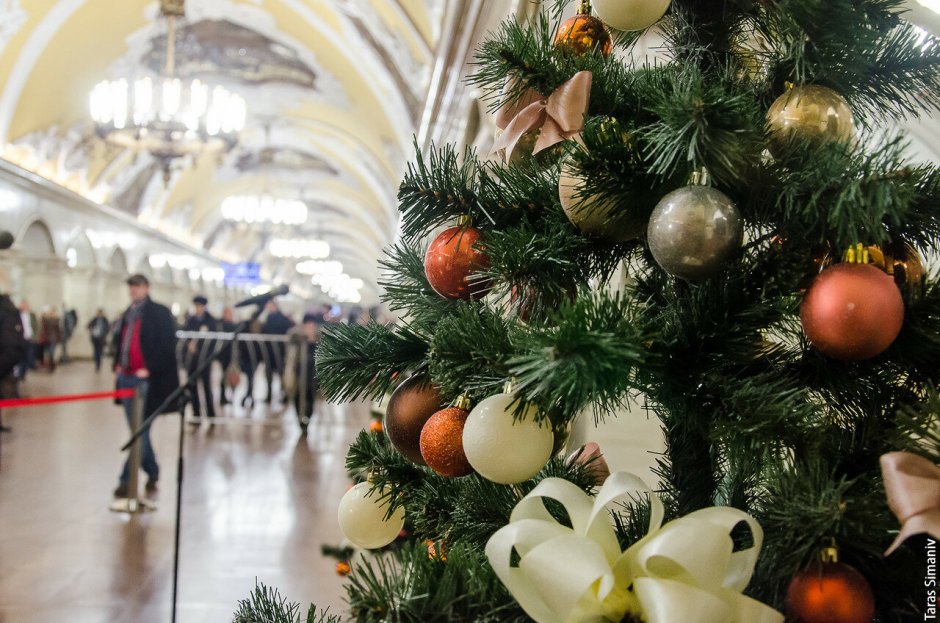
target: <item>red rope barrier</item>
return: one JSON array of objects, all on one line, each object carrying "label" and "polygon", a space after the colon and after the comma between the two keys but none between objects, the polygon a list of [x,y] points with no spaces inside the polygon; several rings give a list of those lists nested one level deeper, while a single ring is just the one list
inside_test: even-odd
[{"label": "red rope barrier", "polygon": [[132,397],[135,389],[129,388],[114,391],[83,394],[77,394],[39,397],[35,398],[15,399],[0,400],[0,408],[6,408],[24,406],[34,406],[53,403],[82,401],[111,398],[128,398]]}]

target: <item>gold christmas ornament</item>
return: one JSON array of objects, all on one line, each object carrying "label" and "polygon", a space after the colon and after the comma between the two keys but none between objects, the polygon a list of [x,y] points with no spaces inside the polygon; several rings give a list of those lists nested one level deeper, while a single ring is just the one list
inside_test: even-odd
[{"label": "gold christmas ornament", "polygon": [[599,52],[605,57],[609,56],[613,49],[612,39],[603,22],[599,19],[591,15],[591,6],[589,1],[582,0],[578,10],[578,14],[565,20],[560,27],[554,42],[555,49],[562,49],[578,56],[593,52]]},{"label": "gold christmas ornament", "polygon": [[597,195],[585,196],[583,192],[584,178],[569,156],[562,163],[559,179],[559,199],[564,212],[570,221],[582,232],[588,236],[616,242],[624,242],[637,238],[643,233],[646,223],[628,217],[630,216],[616,213],[617,204],[614,200]]},{"label": "gold christmas ornament", "polygon": [[766,117],[769,134],[769,148],[772,155],[777,156],[790,138],[795,135],[807,139],[835,140],[849,142],[855,135],[852,112],[844,98],[833,90],[819,85],[804,85],[791,88],[771,105]]},{"label": "gold christmas ornament", "polygon": [[642,30],[651,26],[661,19],[668,9],[671,0],[593,0],[595,11],[600,19],[609,26],[618,30],[631,31]]},{"label": "gold christmas ornament", "polygon": [[917,301],[923,296],[926,277],[926,271],[920,253],[909,243],[905,241],[896,241],[886,246],[882,249],[874,245],[867,247],[869,261],[892,277],[906,301]]}]

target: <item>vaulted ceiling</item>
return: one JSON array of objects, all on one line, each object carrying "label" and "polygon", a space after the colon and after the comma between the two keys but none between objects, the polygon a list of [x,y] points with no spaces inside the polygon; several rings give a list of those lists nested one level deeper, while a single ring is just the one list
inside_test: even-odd
[{"label": "vaulted ceiling", "polygon": [[[159,160],[108,145],[95,136],[88,109],[88,94],[99,80],[132,75],[141,64],[156,72],[163,63],[166,31],[155,0],[0,0],[0,139],[2,156],[95,200],[135,215],[143,222],[230,261],[261,261],[270,280],[291,281],[296,261],[277,261],[267,256],[266,241],[273,237],[306,237],[326,240],[349,274],[372,284],[376,278],[376,260],[382,248],[394,239],[397,228],[395,192],[420,127],[440,41],[454,7],[443,0],[187,0],[187,17],[177,37],[177,72],[223,85],[245,98],[250,116],[237,148],[221,156],[205,156],[188,166],[175,166],[166,181]],[[263,193],[302,199],[308,205],[308,223],[285,230],[275,226],[240,226],[223,220],[220,207],[226,196]],[[362,294],[374,299],[374,289]]]}]

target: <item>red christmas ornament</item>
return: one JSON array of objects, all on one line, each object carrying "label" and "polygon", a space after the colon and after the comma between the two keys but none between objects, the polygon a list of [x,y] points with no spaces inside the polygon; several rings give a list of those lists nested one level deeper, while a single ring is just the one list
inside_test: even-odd
[{"label": "red christmas ornament", "polygon": [[420,438],[422,429],[429,418],[441,409],[443,402],[437,388],[430,383],[425,376],[413,376],[402,383],[391,396],[387,405],[383,428],[390,441],[400,453],[413,462],[419,465],[425,464],[420,451]]},{"label": "red christmas ornament", "polygon": [[561,25],[554,41],[555,48],[565,49],[578,56],[598,50],[604,57],[609,56],[613,49],[612,39],[603,22],[599,19],[591,15],[590,2],[583,1],[579,7],[578,14],[565,20]]},{"label": "red christmas ornament", "polygon": [[[793,578],[788,588],[786,599],[787,621],[791,623],[871,623],[874,617],[875,607],[874,599],[870,586],[864,576],[851,566],[832,560],[822,562],[818,561]],[[836,558],[834,551],[827,549],[823,556],[830,559]]]},{"label": "red christmas ornament", "polygon": [[904,304],[900,293],[892,278],[880,270],[868,264],[842,263],[826,269],[815,279],[806,293],[802,303],[800,316],[804,332],[814,346],[829,357],[842,360],[857,361],[872,358],[887,349],[899,334],[904,318]]},{"label": "red christmas ornament", "polygon": [[444,231],[432,241],[425,256],[425,273],[432,288],[443,297],[453,299],[481,298],[492,286],[489,281],[480,279],[472,275],[489,267],[489,260],[478,243],[482,236],[480,231],[472,227],[459,225]]},{"label": "red christmas ornament", "polygon": [[520,320],[526,323],[533,319],[539,321],[545,320],[549,312],[556,309],[565,301],[572,302],[577,298],[577,292],[574,286],[569,286],[564,292],[552,291],[548,293],[542,292],[537,286],[528,285],[520,287],[512,286],[510,293],[510,305],[516,312]]},{"label": "red christmas ornament", "polygon": [[464,425],[469,414],[469,402],[462,398],[456,406],[447,408],[437,412],[425,423],[420,436],[420,450],[426,464],[437,473],[443,476],[453,478],[471,474],[473,470],[464,453],[462,440]]}]

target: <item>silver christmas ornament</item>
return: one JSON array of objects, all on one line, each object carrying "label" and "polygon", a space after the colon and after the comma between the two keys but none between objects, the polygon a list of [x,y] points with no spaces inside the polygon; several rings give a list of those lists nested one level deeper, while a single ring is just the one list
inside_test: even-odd
[{"label": "silver christmas ornament", "polygon": [[731,200],[718,190],[704,186],[692,185],[671,192],[658,203],[650,218],[647,234],[649,247],[657,263],[667,272],[677,277],[691,281],[702,280],[714,274],[741,243],[743,230],[740,215]]}]

